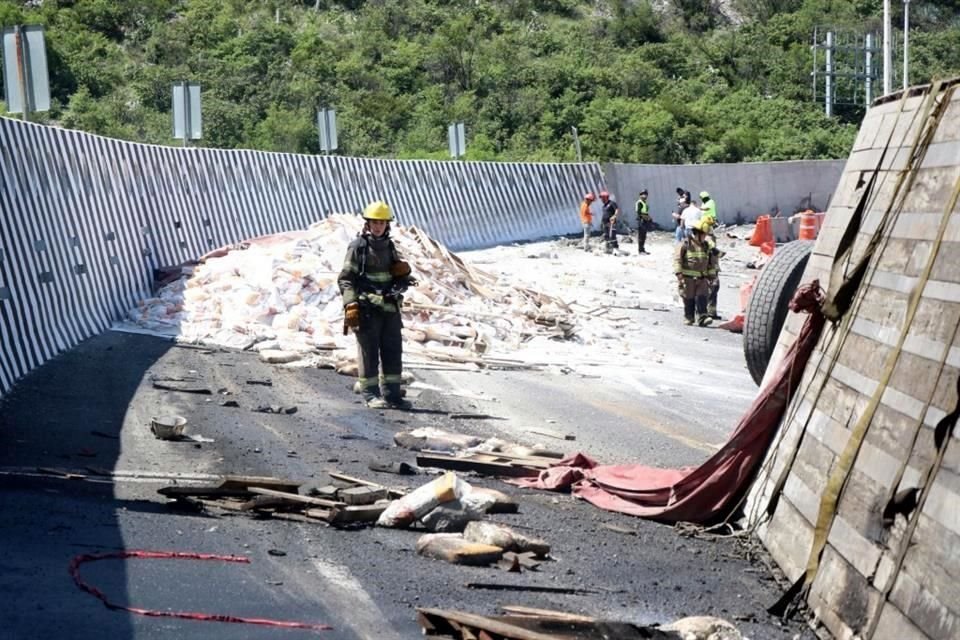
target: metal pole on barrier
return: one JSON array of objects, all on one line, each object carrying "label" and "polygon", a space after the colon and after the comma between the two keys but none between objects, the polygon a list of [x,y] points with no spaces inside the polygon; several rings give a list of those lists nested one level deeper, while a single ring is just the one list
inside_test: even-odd
[{"label": "metal pole on barrier", "polygon": [[188,138],[190,134],[191,127],[190,118],[190,103],[188,91],[188,86],[186,81],[181,81],[182,94],[183,104],[184,124],[183,146],[185,149],[188,145]]},{"label": "metal pole on barrier", "polygon": [[27,86],[28,75],[26,65],[26,55],[23,34],[21,26],[17,25],[14,28],[14,35],[17,60],[17,68],[18,78],[22,101],[22,118],[24,122],[29,121],[29,92]]},{"label": "metal pole on barrier", "polygon": [[909,82],[908,78],[909,74],[908,70],[909,50],[908,52],[909,32],[909,4],[910,0],[904,0],[904,24],[903,47],[903,89],[907,91]]},{"label": "metal pole on barrier", "polygon": [[892,90],[892,78],[891,31],[890,0],[884,0],[883,5],[883,87],[884,95],[889,95]]}]

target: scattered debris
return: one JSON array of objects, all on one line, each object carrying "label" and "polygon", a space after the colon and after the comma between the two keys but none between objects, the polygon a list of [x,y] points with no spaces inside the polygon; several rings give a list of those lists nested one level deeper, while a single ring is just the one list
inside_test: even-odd
[{"label": "scattered debris", "polygon": [[502,548],[490,545],[468,542],[460,534],[440,533],[424,534],[418,541],[416,547],[417,554],[441,560],[454,564],[485,566],[498,561],[504,552]]},{"label": "scattered debris", "polygon": [[525,431],[535,434],[567,441],[576,441],[576,436],[572,434],[564,434],[545,429],[537,428],[530,428]]},{"label": "scattered debris", "polygon": [[614,524],[608,523],[602,523],[601,526],[612,531],[626,535],[639,535],[639,532],[635,529]]},{"label": "scattered debris", "polygon": [[294,362],[303,358],[305,352],[297,351],[289,351],[268,349],[260,351],[260,359],[264,362],[272,364],[284,364]]},{"label": "scattered debris", "polygon": [[291,415],[297,413],[298,409],[296,406],[286,407],[275,405],[261,405],[251,410],[254,412]]},{"label": "scattered debris", "polygon": [[417,618],[424,635],[446,635],[465,640],[480,638],[501,638],[505,640],[605,640],[612,637],[621,640],[681,640],[679,635],[652,627],[639,627],[630,623],[601,621],[590,618],[550,615],[529,615],[485,616],[458,611],[423,608],[417,608]]},{"label": "scattered debris", "polygon": [[178,438],[183,435],[187,421],[183,416],[172,415],[170,416],[153,417],[151,420],[151,432],[159,439],[170,440]]},{"label": "scattered debris", "polygon": [[467,541],[487,544],[497,546],[507,551],[522,553],[530,552],[540,559],[546,558],[550,551],[550,545],[541,539],[530,538],[515,532],[507,526],[491,522],[478,522],[470,522],[465,528],[463,536]]},{"label": "scattered debris", "polygon": [[497,566],[511,572],[520,572],[522,569],[535,570],[540,566],[541,562],[536,558],[536,554],[532,552],[517,553],[512,551],[505,551]]},{"label": "scattered debris", "polygon": [[526,592],[535,592],[550,593],[572,595],[581,595],[596,594],[600,591],[583,588],[545,586],[522,584],[488,583],[470,582],[465,584],[466,588],[474,589],[515,591]]},{"label": "scattered debris", "polygon": [[416,460],[419,467],[433,467],[443,469],[467,472],[475,472],[482,475],[498,477],[535,477],[543,470],[556,461],[552,459],[544,458],[479,453],[456,456],[437,453],[417,455]]},{"label": "scattered debris", "polygon": [[[388,498],[401,493],[366,481],[349,482],[341,479],[345,487],[326,487],[312,490],[319,496],[298,494],[301,483],[267,477],[243,476],[226,476],[218,485],[192,486],[179,485],[163,487],[157,492],[178,502],[194,502],[203,506],[282,519],[293,519],[306,522],[321,520],[333,525],[372,524],[376,521],[389,504]],[[380,500],[375,505],[366,502],[375,496]]]},{"label": "scattered debris", "polygon": [[467,512],[485,513],[494,501],[492,497],[481,492],[473,492],[471,485],[451,473],[446,473],[393,502],[383,513],[377,521],[378,526],[405,528],[424,517],[441,504],[459,501]]},{"label": "scattered debris", "polygon": [[474,436],[450,433],[431,427],[426,427],[407,432],[400,432],[394,435],[394,442],[400,447],[415,451],[427,450],[452,452],[470,448],[479,445],[484,439]]},{"label": "scattered debris", "polygon": [[386,488],[379,488],[367,486],[360,486],[341,490],[339,492],[340,499],[348,505],[367,505],[372,504],[380,500],[384,500],[388,499],[388,492]]},{"label": "scattered debris", "polygon": [[[342,309],[336,280],[348,244],[364,224],[360,216],[333,214],[307,229],[258,238],[210,252],[195,266],[184,266],[178,277],[126,314],[129,320],[147,330],[174,335],[182,342],[255,350],[269,363],[313,366],[317,350],[327,351],[334,362],[355,362],[356,352],[353,337],[341,335]],[[576,317],[564,302],[546,294],[506,283],[503,279],[470,266],[418,228],[395,226],[390,233],[420,283],[408,291],[404,308],[405,360],[517,368],[531,368],[521,361],[490,360],[493,350],[514,350],[522,342],[531,338],[568,339],[576,333]]]},{"label": "scattered debris", "polygon": [[406,462],[393,462],[369,461],[368,468],[373,471],[403,475],[416,475],[420,472],[417,467]]},{"label": "scattered debris", "polygon": [[269,386],[273,386],[273,383],[271,379],[268,378],[263,380],[251,379],[246,381],[246,384],[251,385]]},{"label": "scattered debris", "polygon": [[473,486],[473,492],[485,494],[489,496],[493,499],[492,505],[487,509],[487,513],[492,514],[518,513],[519,509],[519,505],[511,497],[499,490]]},{"label": "scattered debris", "polygon": [[743,636],[739,632],[732,624],[723,619],[709,616],[693,616],[680,619],[668,625],[661,627],[664,631],[673,631],[683,640],[742,640]]},{"label": "scattered debris", "polygon": [[205,395],[212,395],[212,391],[207,388],[189,384],[191,383],[178,384],[165,382],[153,381],[152,385],[154,389],[185,393],[189,393]]}]

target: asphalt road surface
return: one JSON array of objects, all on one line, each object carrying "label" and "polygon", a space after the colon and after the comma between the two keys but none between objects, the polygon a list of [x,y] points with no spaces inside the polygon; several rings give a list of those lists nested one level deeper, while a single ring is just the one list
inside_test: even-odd
[{"label": "asphalt road surface", "polygon": [[[418,486],[433,476],[404,477],[372,472],[366,467],[371,460],[413,462],[414,454],[393,445],[394,432],[423,426],[582,450],[606,462],[634,461],[667,467],[700,462],[725,439],[754,392],[742,367],[720,372],[700,363],[698,348],[705,336],[719,353],[735,362],[739,338],[722,332],[690,333],[673,351],[691,350],[678,367],[658,369],[656,361],[626,361],[593,375],[493,371],[481,373],[414,371],[413,412],[369,411],[350,390],[353,380],[323,369],[286,370],[259,362],[255,354],[180,347],[161,339],[109,331],[64,354],[21,380],[0,406],[0,542],[0,593],[4,594],[3,638],[307,638],[318,632],[252,625],[147,617],[108,608],[73,583],[67,567],[76,555],[136,549],[238,555],[249,558],[248,564],[190,560],[106,560],[81,566],[82,578],[120,605],[170,611],[189,611],[329,624],[325,638],[420,638],[414,607],[442,607],[494,615],[504,603],[550,608],[645,624],[666,623],[688,614],[726,617],[752,639],[813,638],[804,621],[782,623],[764,612],[782,592],[760,547],[733,539],[689,536],[674,528],[600,510],[567,495],[518,489],[491,479],[468,476],[470,483],[502,489],[520,501],[520,513],[491,517],[551,542],[553,559],[534,572],[508,574],[494,568],[461,567],[417,556],[413,548],[421,532],[374,528],[348,530],[213,511],[195,513],[173,510],[156,491],[174,476],[196,479],[228,473],[285,477],[325,486],[331,469],[392,485]],[[151,417],[171,413],[189,418],[188,432],[214,440],[197,444],[155,440],[148,428]],[[586,589],[585,596],[467,589],[467,582],[495,582]],[[214,392],[208,396],[155,389],[153,378],[185,380]],[[576,434],[575,442],[545,440],[527,430],[538,427]],[[483,412],[499,419],[469,420],[450,418],[450,412]],[[262,404],[298,409],[291,415],[253,412]],[[79,472],[87,479],[62,479],[42,470],[52,468]],[[664,340],[696,329],[663,323]],[[691,377],[703,381],[703,391],[688,394]],[[112,481],[95,481],[97,470],[113,471]],[[220,406],[224,399],[235,400],[240,407]]]}]

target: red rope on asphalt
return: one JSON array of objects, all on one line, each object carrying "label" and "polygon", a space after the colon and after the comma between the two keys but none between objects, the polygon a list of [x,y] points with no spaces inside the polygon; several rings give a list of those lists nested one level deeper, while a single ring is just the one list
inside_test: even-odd
[{"label": "red rope on asphalt", "polygon": [[285,628],[306,629],[319,631],[332,630],[331,625],[236,616],[223,614],[213,614],[194,612],[161,611],[121,605],[109,601],[105,594],[95,587],[84,582],[80,575],[79,565],[89,562],[108,559],[175,559],[208,560],[249,564],[251,560],[242,556],[207,554],[201,553],[131,550],[127,551],[96,554],[84,554],[76,556],[71,560],[68,570],[76,585],[82,590],[101,600],[108,609],[124,611],[150,617],[165,617],[191,620],[253,624]]}]

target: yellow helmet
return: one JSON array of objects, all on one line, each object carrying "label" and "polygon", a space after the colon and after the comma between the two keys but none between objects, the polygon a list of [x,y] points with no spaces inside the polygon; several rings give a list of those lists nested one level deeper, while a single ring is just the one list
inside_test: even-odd
[{"label": "yellow helmet", "polygon": [[382,201],[376,201],[367,205],[362,215],[363,218],[368,220],[391,221],[393,220],[393,215],[389,205]]}]

